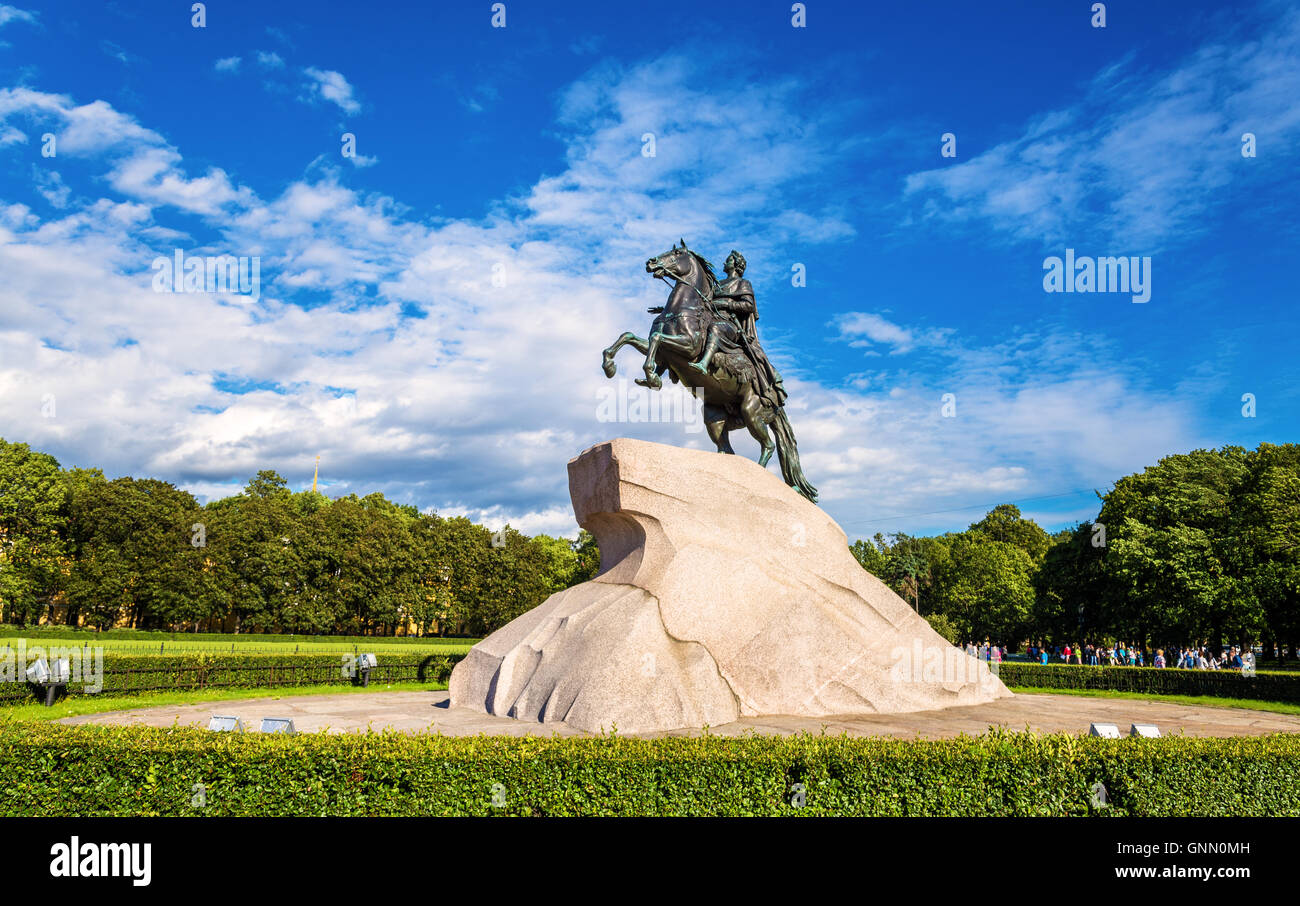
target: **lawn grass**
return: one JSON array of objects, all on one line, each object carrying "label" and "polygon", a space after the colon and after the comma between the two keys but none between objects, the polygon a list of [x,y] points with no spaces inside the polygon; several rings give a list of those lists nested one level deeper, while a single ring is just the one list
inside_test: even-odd
[{"label": "lawn grass", "polygon": [[1264,711],[1300,716],[1300,704],[1249,699],[1238,699],[1209,696],[1192,696],[1095,689],[1076,689],[1009,686],[1014,693],[1066,695],[1099,698],[1156,701],[1210,707],[1231,708]]},{"label": "lawn grass", "polygon": [[446,683],[403,682],[390,684],[376,684],[366,687],[342,685],[322,685],[216,690],[165,691],[112,696],[82,695],[65,699],[48,708],[38,702],[0,707],[0,720],[55,720],[71,716],[163,706],[267,698],[274,699],[312,695],[340,695],[398,691],[438,691],[447,689]]},{"label": "lawn grass", "polygon": [[361,652],[397,654],[465,654],[476,643],[476,639],[428,639],[409,642],[380,638],[366,640],[310,641],[259,640],[256,636],[231,636],[228,641],[208,639],[168,639],[157,641],[88,637],[67,638],[39,635],[0,637],[0,649],[17,646],[21,638],[26,648],[40,647],[45,648],[102,647],[107,655],[117,654],[138,656],[190,654],[324,654]]},{"label": "lawn grass", "polygon": [[466,641],[467,637],[446,636],[309,634],[301,633],[223,632],[200,632],[153,630],[117,628],[100,631],[87,628],[45,624],[21,627],[13,624],[0,624],[0,638],[17,637],[131,641],[156,644],[160,641],[183,640],[217,643],[246,640],[285,643],[317,642],[359,644],[374,642],[423,644],[428,643]]}]

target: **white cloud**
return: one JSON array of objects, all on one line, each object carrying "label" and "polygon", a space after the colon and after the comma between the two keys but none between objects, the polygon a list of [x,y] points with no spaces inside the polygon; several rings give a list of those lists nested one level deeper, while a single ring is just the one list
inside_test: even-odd
[{"label": "white cloud", "polygon": [[240,56],[233,56],[215,60],[214,69],[218,72],[238,72],[242,59]]},{"label": "white cloud", "polygon": [[[1300,140],[1300,10],[1292,8],[1267,25],[1256,40],[1238,35],[1204,46],[1164,74],[1139,69],[1133,55],[1100,71],[1082,102],[1033,119],[1015,136],[966,161],[909,176],[905,187],[926,216],[957,223],[987,224],[1025,241],[1078,242],[1080,236],[1099,234],[1124,254],[1149,253],[1166,243],[1196,235],[1211,220],[1205,214],[1231,197],[1219,190],[1252,169],[1286,165],[1287,156],[1277,151]],[[1260,141],[1274,149],[1250,161],[1240,155],[1242,134],[1257,133]]]},{"label": "white cloud", "polygon": [[162,141],[158,134],[140,126],[130,117],[119,113],[103,100],[77,106],[67,96],[45,93],[21,87],[17,88],[0,88],[0,122],[17,115],[39,122],[58,121],[64,130],[58,135],[59,154],[82,154],[106,151],[127,143],[153,143]]},{"label": "white cloud", "polygon": [[266,69],[283,69],[285,66],[284,60],[275,52],[257,51],[257,61],[260,66]]},{"label": "white cloud", "polygon": [[38,165],[33,165],[33,183],[39,192],[53,207],[61,209],[68,207],[71,191],[57,171],[48,170]]},{"label": "white cloud", "polygon": [[24,22],[35,25],[37,21],[35,13],[17,8],[9,5],[0,4],[0,27],[13,22]]},{"label": "white cloud", "polygon": [[354,114],[360,111],[362,105],[353,98],[353,88],[341,73],[331,70],[322,70],[312,67],[307,67],[303,71],[311,80],[310,89],[316,95],[335,104],[346,113]]},{"label": "white cloud", "polygon": [[918,331],[900,326],[875,313],[861,312],[848,312],[837,315],[831,322],[839,331],[838,339],[847,342],[851,347],[868,349],[868,354],[876,354],[873,346],[882,345],[890,347],[891,354],[903,354],[911,351],[919,345],[924,346],[942,345],[950,331],[938,330]]},{"label": "white cloud", "polygon": [[214,168],[201,177],[190,177],[183,171],[181,154],[158,133],[143,126],[102,100],[76,106],[68,96],[45,93],[26,88],[0,89],[0,128],[18,131],[5,120],[19,116],[56,130],[58,155],[78,157],[106,157],[113,162],[107,176],[114,189],[130,197],[156,205],[169,205],[198,214],[215,215],[229,206],[248,204],[253,194],[244,187],[234,185],[224,171]]},{"label": "white cloud", "polygon": [[[964,344],[959,334],[949,333],[945,346],[932,350],[938,366],[918,374],[899,369],[876,377],[862,390],[840,391],[797,384],[791,396],[808,401],[796,424],[806,470],[826,497],[826,506],[851,536],[898,529],[915,532],[941,530],[966,516],[944,510],[1099,486],[1173,451],[1201,446],[1190,404],[1150,386],[1137,369],[1107,363],[1118,360],[1105,346],[1077,335],[1026,333],[991,347]],[[956,410],[951,417],[944,416],[944,394],[951,394]]]},{"label": "white cloud", "polygon": [[221,169],[212,169],[203,177],[187,178],[180,167],[181,156],[168,146],[140,150],[119,162],[108,176],[113,187],[123,194],[159,205],[168,204],[193,213],[216,215],[235,203],[248,204],[252,196],[248,190],[235,186]]},{"label": "white cloud", "polygon": [[142,58],[128,52],[119,45],[114,42],[107,40],[102,40],[99,45],[102,52],[124,64],[131,64],[141,62]]}]

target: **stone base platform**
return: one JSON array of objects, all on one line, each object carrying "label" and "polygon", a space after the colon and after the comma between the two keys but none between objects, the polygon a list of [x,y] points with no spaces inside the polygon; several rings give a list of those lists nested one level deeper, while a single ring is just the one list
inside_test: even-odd
[{"label": "stone base platform", "polygon": [[833,721],[842,715],[902,713],[989,703],[1011,694],[986,665],[953,647],[904,601],[853,557],[845,533],[826,513],[785,485],[778,476],[743,457],[619,438],[591,447],[569,463],[569,486],[576,520],[598,540],[602,565],[596,578],[558,592],[479,642],[455,667],[448,682],[453,705],[530,723],[559,721],[594,733],[615,726],[626,732],[647,733],[726,725],[786,714]]}]

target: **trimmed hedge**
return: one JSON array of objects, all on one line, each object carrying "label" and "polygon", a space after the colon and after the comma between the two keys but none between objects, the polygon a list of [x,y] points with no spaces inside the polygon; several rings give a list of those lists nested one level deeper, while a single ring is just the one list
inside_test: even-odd
[{"label": "trimmed hedge", "polygon": [[[1183,816],[1300,815],[1300,735],[1220,739],[1109,739],[999,732],[972,738],[906,741],[805,735],[795,736],[628,738],[448,737],[394,733],[274,735],[215,733],[192,729],[113,728],[0,721],[0,816],[447,816],[455,815],[608,816],[1082,816],[1086,815]],[[1110,805],[1095,807],[1092,792],[1100,781]]]},{"label": "trimmed hedge", "polygon": [[[354,681],[344,673],[344,657],[339,654],[251,654],[215,655],[193,654],[171,655],[118,655],[105,651],[102,694],[126,694],[145,691],[217,688],[263,688],[279,686],[332,684],[345,685]],[[371,673],[371,683],[414,682],[442,683],[446,681],[454,665],[464,655],[394,654],[385,653],[378,656],[378,665]],[[22,682],[0,682],[0,703],[26,702],[35,698],[32,686]],[[74,682],[67,687],[67,694],[73,696],[86,694],[81,683]]]},{"label": "trimmed hedge", "polygon": [[1059,664],[1039,665],[1003,661],[998,672],[1003,683],[1009,686],[1090,690],[1108,690],[1171,695],[1208,696],[1294,703],[1300,703],[1300,674],[1258,672],[1252,678],[1232,670],[1211,671],[1170,668],[1092,666]]}]

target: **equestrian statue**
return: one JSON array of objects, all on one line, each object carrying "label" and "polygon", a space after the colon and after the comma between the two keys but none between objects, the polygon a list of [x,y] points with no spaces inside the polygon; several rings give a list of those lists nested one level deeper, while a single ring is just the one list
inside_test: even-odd
[{"label": "equestrian statue", "polygon": [[756,333],[757,310],[753,286],[743,277],[747,264],[743,256],[733,249],[724,263],[726,279],[719,282],[710,263],[703,256],[687,247],[683,238],[680,245],[647,260],[646,271],[672,285],[666,304],[648,309],[655,316],[646,339],[625,331],[603,353],[603,370],[608,378],[616,374],[615,354],[626,344],[645,354],[644,375],[636,384],[660,390],[665,371],[674,383],[681,382],[703,401],[703,415],[708,434],[720,453],[735,453],[728,439],[729,431],[746,428],[760,445],[759,464],[765,468],[776,451],[785,482],[815,504],[818,493],[803,474],[794,433],[783,409],[787,396],[781,377],[767,358]]}]

